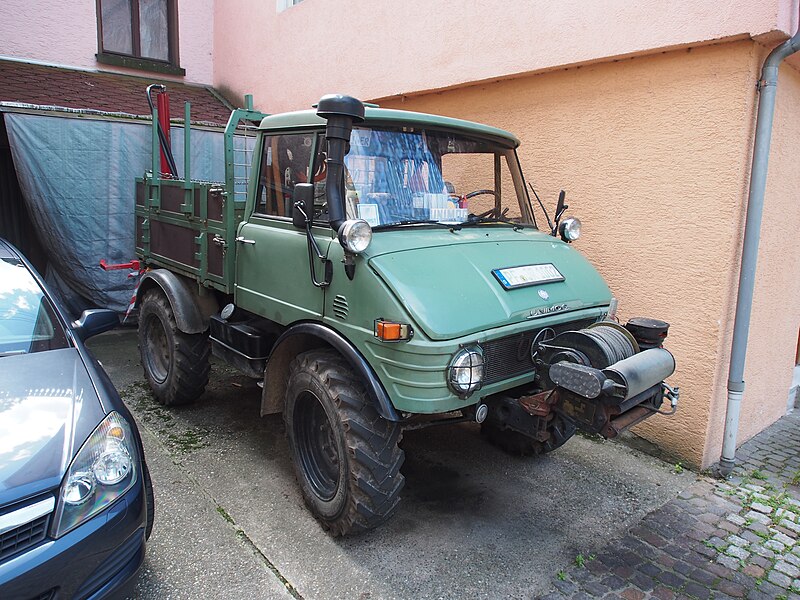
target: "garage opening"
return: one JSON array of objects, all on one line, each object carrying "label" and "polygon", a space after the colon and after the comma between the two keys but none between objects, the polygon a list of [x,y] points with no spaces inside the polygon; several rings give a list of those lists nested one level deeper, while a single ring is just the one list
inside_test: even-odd
[{"label": "garage opening", "polygon": [[0,112],[0,236],[16,246],[28,259],[41,274],[45,272],[47,262],[45,252],[28,213],[16,173],[5,124],[5,115]]}]

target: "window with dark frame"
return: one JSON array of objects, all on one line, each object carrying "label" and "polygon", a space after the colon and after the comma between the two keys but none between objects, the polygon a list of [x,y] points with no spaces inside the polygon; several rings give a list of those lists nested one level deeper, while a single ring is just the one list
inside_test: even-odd
[{"label": "window with dark frame", "polygon": [[109,64],[173,74],[182,74],[186,72],[178,66],[177,19],[176,0],[97,0],[98,32],[98,61]]}]

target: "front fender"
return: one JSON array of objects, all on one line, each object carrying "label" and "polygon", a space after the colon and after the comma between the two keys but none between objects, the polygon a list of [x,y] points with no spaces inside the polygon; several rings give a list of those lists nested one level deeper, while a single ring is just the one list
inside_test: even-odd
[{"label": "front fender", "polygon": [[280,412],[287,385],[289,365],[299,353],[321,346],[330,346],[344,356],[367,387],[376,409],[383,418],[393,422],[399,422],[401,418],[396,411],[383,386],[366,360],[361,354],[348,340],[332,329],[318,323],[304,322],[292,326],[283,333],[274,344],[266,365],[261,411],[262,415]]}]

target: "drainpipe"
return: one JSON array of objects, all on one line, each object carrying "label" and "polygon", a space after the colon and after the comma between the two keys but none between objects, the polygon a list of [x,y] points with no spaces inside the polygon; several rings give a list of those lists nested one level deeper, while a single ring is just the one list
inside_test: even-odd
[{"label": "drainpipe", "polygon": [[736,439],[739,425],[740,407],[744,389],[744,369],[749,330],[765,190],[779,66],[784,59],[800,50],[800,27],[798,33],[774,49],[765,60],[757,87],[760,96],[758,107],[746,218],[730,363],[729,369],[727,407],[722,452],[719,465],[720,475],[727,477],[731,473],[735,464]]}]

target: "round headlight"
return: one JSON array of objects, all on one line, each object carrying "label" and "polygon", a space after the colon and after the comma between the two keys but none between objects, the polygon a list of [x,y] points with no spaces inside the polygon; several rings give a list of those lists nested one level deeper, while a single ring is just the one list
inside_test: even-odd
[{"label": "round headlight", "polygon": [[577,240],[580,236],[581,230],[581,223],[579,219],[571,217],[564,220],[559,227],[559,231],[561,238],[565,241],[569,242]]},{"label": "round headlight", "polygon": [[477,346],[460,349],[454,356],[448,369],[448,383],[452,390],[461,397],[465,397],[481,387],[482,382],[484,375],[484,359],[482,350]]},{"label": "round headlight", "polygon": [[131,458],[127,451],[120,445],[114,443],[110,448],[103,452],[94,462],[92,468],[95,477],[98,482],[104,485],[113,485],[123,480],[131,470],[132,464]]},{"label": "round headlight", "polygon": [[78,505],[83,503],[91,497],[94,489],[94,482],[90,473],[86,472],[81,472],[71,475],[63,487],[62,496],[65,503],[72,505]]},{"label": "round headlight", "polygon": [[359,253],[364,251],[370,244],[372,237],[372,230],[369,224],[365,220],[357,219],[345,221],[341,226],[339,232],[339,240],[344,249],[353,253]]}]

